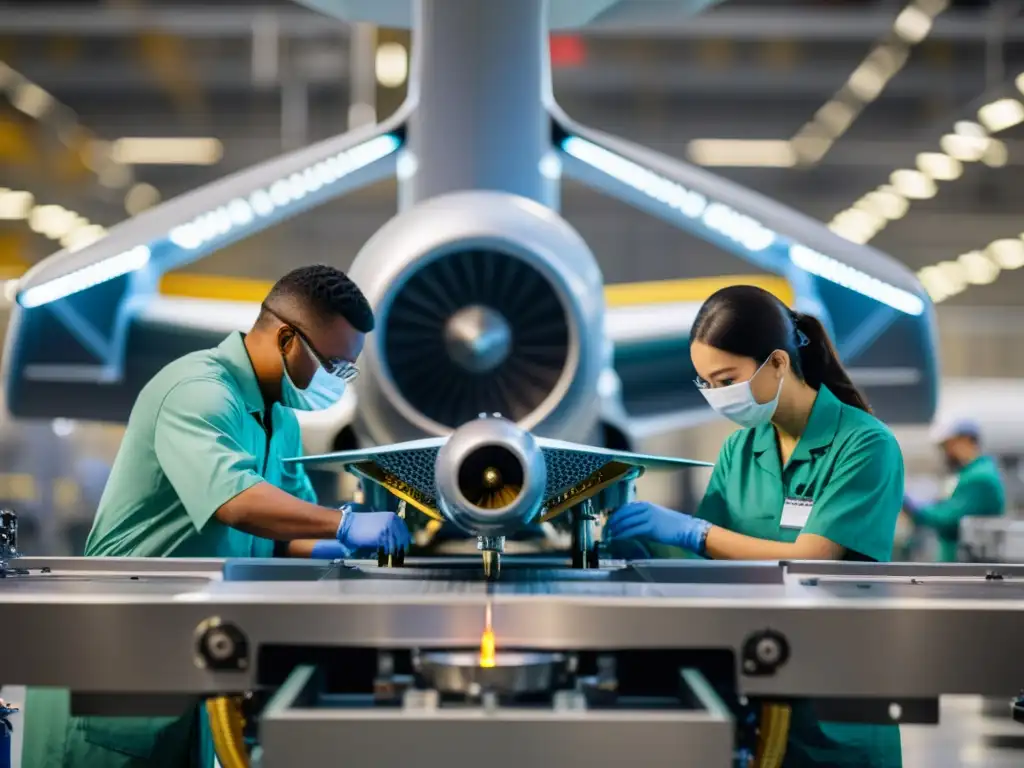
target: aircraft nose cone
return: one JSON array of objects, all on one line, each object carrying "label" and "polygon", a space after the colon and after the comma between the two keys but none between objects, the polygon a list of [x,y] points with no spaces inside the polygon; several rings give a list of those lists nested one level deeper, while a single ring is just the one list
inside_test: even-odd
[{"label": "aircraft nose cone", "polygon": [[460,366],[466,370],[475,373],[483,373],[498,367],[508,356],[511,351],[512,335],[509,324],[501,314],[491,308],[479,305],[471,305],[460,310],[451,316],[445,325],[445,342],[449,356]]}]

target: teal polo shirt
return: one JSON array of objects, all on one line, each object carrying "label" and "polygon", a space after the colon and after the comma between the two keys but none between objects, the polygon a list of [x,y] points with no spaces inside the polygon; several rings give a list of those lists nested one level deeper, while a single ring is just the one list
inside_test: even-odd
[{"label": "teal polo shirt", "polygon": [[301,465],[282,461],[302,454],[301,435],[295,412],[276,403],[272,408],[270,434],[262,426],[266,416],[264,401],[240,333],[232,333],[216,348],[191,353],[167,365],[143,388],[130,415],[125,435],[105,488],[84,554],[91,556],[234,557],[268,557],[273,555],[273,542],[229,528],[213,518],[218,508],[245,490],[264,481],[306,501],[317,502],[309,479]]},{"label": "teal polo shirt", "polygon": [[[889,429],[870,414],[841,402],[823,385],[816,398],[807,425],[788,463],[782,465],[774,427],[770,424],[735,432],[724,443],[697,516],[738,533],[769,540],[792,542],[802,533],[814,533],[846,548],[847,557],[886,561],[891,557],[897,518],[903,502],[904,466],[900,447]],[[794,703],[784,768],[808,768],[827,765],[833,768],[900,768],[902,760],[899,726],[834,723],[818,721],[809,703]],[[787,499],[809,502],[810,512],[802,528],[782,527],[783,507]]]},{"label": "teal polo shirt", "polygon": [[915,522],[935,530],[939,541],[939,562],[955,562],[958,558],[960,520],[969,516],[997,517],[1004,514],[1006,505],[1005,487],[997,464],[991,457],[981,456],[960,469],[954,491],[948,499],[919,509],[914,515]]},{"label": "teal polo shirt", "polygon": [[[696,516],[738,533],[775,541],[793,542],[802,533],[816,534],[844,547],[851,556],[880,561],[890,560],[898,515],[902,505],[904,476],[902,452],[889,429],[870,414],[841,402],[823,385],[818,394],[805,429],[785,467],[781,463],[776,434],[772,424],[737,431],[726,440]],[[787,499],[810,502],[811,511],[803,528],[781,527],[783,507]]]},{"label": "teal polo shirt", "polygon": [[[213,517],[219,507],[246,489],[265,481],[309,502],[317,500],[303,468],[282,461],[302,454],[300,429],[293,411],[276,404],[271,408],[271,432],[264,431],[265,406],[241,333],[231,334],[217,348],[191,353],[167,365],[142,390],[134,406],[85,548],[87,556],[202,557],[270,557],[274,543],[224,526]],[[71,718],[67,690],[30,688],[26,696],[23,765],[35,768],[176,768],[214,764],[207,723],[193,709],[176,718]]]}]

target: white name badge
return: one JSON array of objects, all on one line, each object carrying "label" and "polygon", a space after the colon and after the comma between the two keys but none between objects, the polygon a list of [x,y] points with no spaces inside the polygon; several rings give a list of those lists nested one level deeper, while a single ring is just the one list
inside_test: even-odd
[{"label": "white name badge", "polygon": [[787,498],[784,503],[780,524],[780,528],[802,529],[806,524],[810,516],[813,504],[813,500],[809,499]]}]

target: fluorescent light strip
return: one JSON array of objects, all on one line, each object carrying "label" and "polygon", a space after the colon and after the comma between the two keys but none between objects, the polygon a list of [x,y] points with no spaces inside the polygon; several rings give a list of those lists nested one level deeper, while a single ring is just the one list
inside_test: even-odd
[{"label": "fluorescent light strip", "polygon": [[141,245],[107,259],[89,265],[37,286],[27,289],[18,296],[18,301],[24,308],[33,308],[59,299],[140,269],[148,264],[151,254],[150,250],[146,245]]},{"label": "fluorescent light strip", "polygon": [[572,136],[563,140],[562,149],[568,154],[602,171],[635,189],[675,209],[689,219],[699,223],[754,253],[764,251],[776,242],[777,234],[755,220],[721,203],[710,201],[702,194],[657,174],[621,156],[582,138]]},{"label": "fluorescent light strip", "polygon": [[741,245],[752,253],[758,253],[777,243],[786,245],[791,262],[811,274],[847,288],[910,315],[922,315],[926,305],[919,296],[886,283],[863,272],[797,243],[792,243],[755,220],[722,203],[709,201],[706,197],[589,141],[576,136],[563,139],[561,146],[566,153],[641,192],[677,210],[688,218]]},{"label": "fluorescent light strip", "polygon": [[277,211],[397,150],[401,142],[393,135],[389,134],[372,139],[294,173],[252,193],[246,198],[236,198],[173,229],[163,238],[158,238],[147,245],[140,245],[23,291],[17,301],[25,308],[32,308],[60,299],[141,268],[149,262],[152,248],[166,240],[185,251],[194,251]]}]

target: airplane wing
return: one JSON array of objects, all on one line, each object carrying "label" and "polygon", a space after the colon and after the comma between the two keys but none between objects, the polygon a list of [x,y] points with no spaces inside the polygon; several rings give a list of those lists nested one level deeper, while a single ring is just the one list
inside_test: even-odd
[{"label": "airplane wing", "polygon": [[596,469],[610,463],[617,463],[657,471],[666,471],[690,467],[709,467],[714,465],[706,462],[667,456],[659,456],[602,448],[546,438],[535,438],[543,453],[549,470],[563,464],[578,464]]},{"label": "airplane wing", "polygon": [[436,437],[360,449],[286,459],[285,462],[299,464],[309,468],[341,471],[353,465],[369,462],[375,463],[385,468],[392,467],[399,468],[406,466],[417,471],[428,471],[433,483],[433,469],[439,449],[447,441],[446,437]]}]

